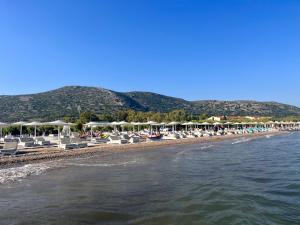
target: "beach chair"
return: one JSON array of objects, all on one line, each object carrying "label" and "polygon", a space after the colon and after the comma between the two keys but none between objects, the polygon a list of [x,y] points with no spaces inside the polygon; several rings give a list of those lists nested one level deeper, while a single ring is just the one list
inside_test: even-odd
[{"label": "beach chair", "polygon": [[62,149],[66,150],[69,149],[73,149],[77,148],[77,145],[73,143],[72,144],[70,138],[68,138],[64,137],[66,138],[61,138],[59,144],[59,148]]},{"label": "beach chair", "polygon": [[26,137],[22,137],[18,139],[19,141],[18,145],[24,147],[33,147],[34,145],[34,139],[32,138]]},{"label": "beach chair", "polygon": [[50,141],[46,141],[43,137],[38,137],[36,138],[35,139],[35,144],[42,146],[46,146],[50,145]]},{"label": "beach chair", "polygon": [[109,141],[106,143],[111,144],[125,144],[129,142],[125,139],[123,139],[119,136],[115,135],[110,135],[108,138]]},{"label": "beach chair", "polygon": [[3,149],[0,149],[0,154],[3,155],[15,155],[17,152],[18,143],[16,142],[5,142],[4,145]]},{"label": "beach chair", "polygon": [[79,138],[71,138],[70,142],[72,142],[70,143],[76,145],[77,148],[83,148],[88,147],[87,143],[81,142],[83,141]]},{"label": "beach chair", "polygon": [[140,137],[138,136],[134,136],[130,137],[130,138],[128,142],[131,143],[139,143],[140,141]]},{"label": "beach chair", "polygon": [[107,143],[108,141],[108,139],[107,138],[99,137],[94,137],[93,139],[92,137],[92,142],[95,143]]}]

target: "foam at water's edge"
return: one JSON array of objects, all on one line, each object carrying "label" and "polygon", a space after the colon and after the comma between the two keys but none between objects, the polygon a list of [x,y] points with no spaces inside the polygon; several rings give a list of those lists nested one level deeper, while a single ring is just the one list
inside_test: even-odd
[{"label": "foam at water's edge", "polygon": [[31,175],[39,175],[49,169],[57,166],[57,164],[55,163],[51,163],[47,162],[49,163],[40,163],[28,164],[23,166],[17,167],[12,168],[0,169],[0,184],[8,183],[16,181],[21,180],[21,179]]}]

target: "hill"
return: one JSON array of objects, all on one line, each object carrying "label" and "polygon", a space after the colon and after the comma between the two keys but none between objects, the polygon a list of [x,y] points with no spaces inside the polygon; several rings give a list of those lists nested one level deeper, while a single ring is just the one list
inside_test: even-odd
[{"label": "hill", "polygon": [[4,95],[0,96],[0,121],[5,121],[9,122],[23,120],[53,120],[67,116],[78,116],[79,112],[88,111],[95,113],[111,113],[119,110],[132,109],[138,111],[149,111],[166,112],[178,109],[182,109],[194,114],[200,114],[205,113],[211,115],[241,115],[264,116],[277,116],[300,115],[300,108],[294,106],[273,102],[241,101],[217,101],[213,100],[197,101],[187,101],[182,99],[171,97],[149,92],[133,92],[123,93],[101,88],[77,86],[68,86],[62,88],[37,94],[17,95],[12,96]]}]

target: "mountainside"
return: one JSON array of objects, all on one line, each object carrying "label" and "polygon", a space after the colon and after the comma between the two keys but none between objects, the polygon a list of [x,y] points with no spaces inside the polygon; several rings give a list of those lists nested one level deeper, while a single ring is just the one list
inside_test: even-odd
[{"label": "mountainside", "polygon": [[300,108],[294,106],[273,102],[239,101],[216,101],[212,100],[198,101],[188,101],[181,99],[148,92],[134,92],[122,93],[100,88],[76,86],[69,86],[51,91],[36,94],[7,96],[6,95],[0,96],[0,121],[7,121],[30,120],[34,119],[43,121],[48,120],[52,120],[60,118],[64,116],[78,116],[79,112],[88,111],[95,113],[111,113],[118,110],[131,109],[138,111],[148,111],[167,112],[176,109],[182,109],[195,114],[200,114],[205,113],[211,115],[240,115],[263,116],[277,116],[300,115]]}]

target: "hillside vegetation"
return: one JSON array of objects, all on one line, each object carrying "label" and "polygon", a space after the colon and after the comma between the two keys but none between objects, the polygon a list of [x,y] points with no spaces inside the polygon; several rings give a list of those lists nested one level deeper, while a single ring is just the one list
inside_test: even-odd
[{"label": "hillside vegetation", "polygon": [[77,117],[80,112],[88,111],[97,114],[106,113],[110,114],[120,110],[126,110],[131,109],[137,111],[142,111],[167,112],[178,109],[184,110],[188,113],[195,114],[222,115],[233,116],[239,115],[264,116],[275,116],[279,117],[300,115],[300,108],[294,106],[273,102],[241,101],[217,101],[213,100],[197,101],[187,101],[182,99],[171,97],[149,92],[134,92],[122,93],[101,88],[77,86],[68,86],[54,90],[35,94],[8,96],[6,95],[0,96],[0,121],[4,121],[9,122],[23,120],[39,120],[43,121],[50,120],[54,120],[66,116]]}]

